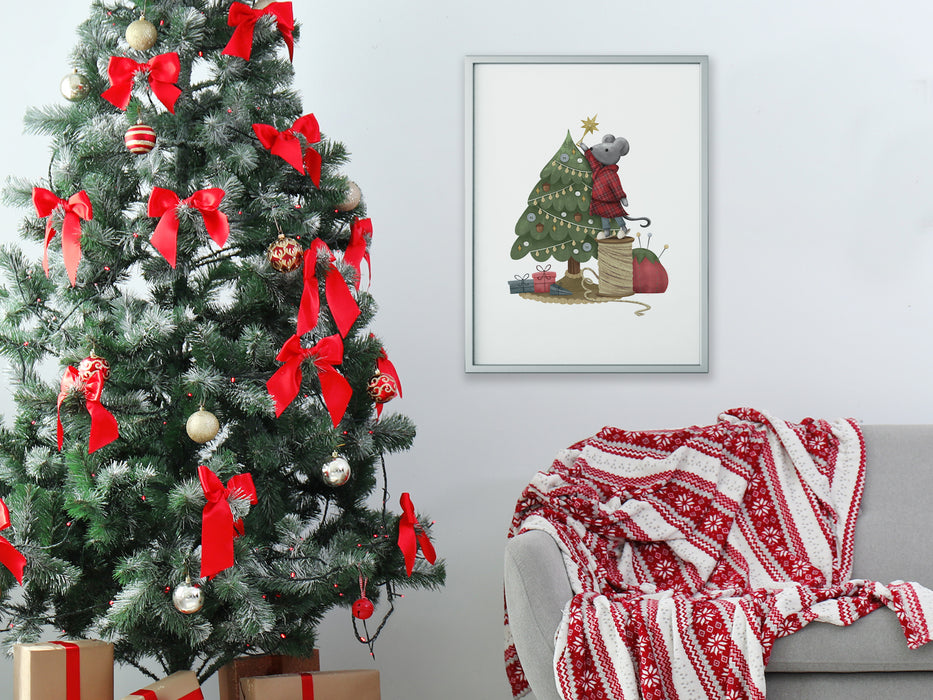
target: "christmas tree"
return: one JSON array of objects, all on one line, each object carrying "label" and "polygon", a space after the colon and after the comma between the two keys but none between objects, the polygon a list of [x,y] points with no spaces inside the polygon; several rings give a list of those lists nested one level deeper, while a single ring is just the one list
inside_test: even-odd
[{"label": "christmas tree", "polygon": [[580,274],[580,264],[597,256],[596,235],[602,231],[601,223],[589,215],[590,194],[592,189],[592,175],[589,165],[568,131],[564,142],[540,172],[540,179],[528,197],[527,206],[515,225],[516,240],[511,249],[511,258],[517,260],[530,254],[534,260],[542,261],[552,258],[561,262],[567,262],[567,273],[575,275]]},{"label": "christmas tree", "polygon": [[51,137],[51,161],[41,180],[15,179],[6,188],[6,202],[30,208],[20,232],[34,256],[13,245],[0,249],[5,285],[0,291],[0,350],[8,363],[17,414],[0,430],[0,497],[10,513],[0,552],[0,610],[7,644],[50,636],[111,639],[117,659],[154,677],[193,668],[202,681],[233,657],[246,653],[308,655],[316,643],[314,628],[328,609],[352,605],[358,637],[370,645],[376,634],[365,628],[374,600],[387,615],[401,587],[428,588],[441,586],[445,575],[407,493],[401,496],[402,515],[390,511],[386,455],[408,450],[416,432],[410,419],[381,409],[400,389],[397,374],[372,326],[377,307],[366,286],[372,229],[357,187],[341,171],[350,160],[344,145],[322,136],[316,117],[301,105],[290,60],[298,34],[290,2],[257,1],[255,7],[229,0],[93,0],[61,89],[68,102],[27,111],[26,129]]}]

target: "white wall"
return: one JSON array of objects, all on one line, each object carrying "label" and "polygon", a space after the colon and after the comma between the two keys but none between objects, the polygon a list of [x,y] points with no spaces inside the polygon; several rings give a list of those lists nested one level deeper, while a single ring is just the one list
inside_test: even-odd
[{"label": "white wall", "polygon": [[[798,0],[764,4],[738,0],[634,2],[611,0],[442,3],[424,0],[314,2],[295,0],[296,14],[305,24],[295,63],[306,109],[316,114],[326,134],[347,144],[353,153],[347,173],[362,186],[375,227],[373,291],[382,308],[376,323],[402,376],[406,398],[389,406],[410,415],[420,427],[414,450],[389,462],[392,493],[409,490],[417,507],[435,516],[438,552],[448,560],[449,583],[441,593],[414,593],[402,601],[375,651],[385,699],[451,700],[508,697],[501,661],[502,547],[515,499],[534,471],[548,466],[556,450],[611,423],[631,428],[674,427],[714,421],[718,411],[743,404],[768,409],[784,417],[852,415],[868,423],[933,421],[931,343],[933,240],[933,57],[928,46],[933,6],[919,2],[878,3]],[[463,56],[500,53],[555,54],[707,54],[710,67],[710,373],[706,375],[466,375],[463,371],[464,303]],[[54,102],[85,3],[33,0],[0,45],[5,77],[0,172],[34,177],[48,167],[44,140],[18,136],[25,106]],[[325,668],[369,667],[372,663],[342,611],[319,628]],[[1,209],[3,237],[13,237],[21,213]],[[117,690],[131,691],[139,678],[121,671]],[[1,661],[0,689],[10,683],[10,663]]]}]

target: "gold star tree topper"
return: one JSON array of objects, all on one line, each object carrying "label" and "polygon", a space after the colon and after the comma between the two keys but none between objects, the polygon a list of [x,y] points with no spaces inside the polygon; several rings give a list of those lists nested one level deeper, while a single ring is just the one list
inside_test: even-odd
[{"label": "gold star tree topper", "polygon": [[593,117],[581,120],[584,131],[581,141],[589,134],[598,131],[598,124],[596,120],[597,115],[595,113]]}]

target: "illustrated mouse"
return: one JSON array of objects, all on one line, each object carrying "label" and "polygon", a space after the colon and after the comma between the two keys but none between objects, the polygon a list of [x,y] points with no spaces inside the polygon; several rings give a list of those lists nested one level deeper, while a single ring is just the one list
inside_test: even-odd
[{"label": "illustrated mouse", "polygon": [[582,147],[592,171],[593,187],[589,211],[590,216],[600,216],[603,231],[597,235],[597,240],[611,238],[610,226],[613,219],[620,226],[618,238],[626,236],[630,232],[624,221],[645,221],[642,227],[650,225],[650,220],[646,218],[633,218],[628,216],[624,207],[628,206],[627,196],[622,187],[618,172],[618,161],[629,152],[629,142],[624,138],[606,134],[600,143],[592,147],[588,147],[581,141],[578,145]]}]

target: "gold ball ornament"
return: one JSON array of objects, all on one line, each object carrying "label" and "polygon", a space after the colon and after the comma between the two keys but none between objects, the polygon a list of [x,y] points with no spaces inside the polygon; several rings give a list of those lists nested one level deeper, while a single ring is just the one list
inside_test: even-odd
[{"label": "gold ball ornament", "polygon": [[100,372],[101,379],[105,381],[109,377],[110,371],[110,365],[106,360],[97,356],[93,352],[90,356],[84,359],[79,363],[78,368],[77,383],[82,385],[88,381],[95,372]]},{"label": "gold ball ornament", "polygon": [[199,586],[191,584],[190,578],[183,583],[178,585],[173,591],[172,600],[175,607],[178,611],[187,614],[192,614],[197,612],[202,609],[204,601],[203,592]]},{"label": "gold ball ornament", "polygon": [[336,487],[342,486],[347,483],[351,476],[351,468],[347,460],[335,452],[332,456],[331,460],[323,465],[322,470],[322,475],[323,479],[328,485]]},{"label": "gold ball ornament", "polygon": [[140,51],[146,51],[152,48],[156,43],[158,39],[158,33],[156,27],[143,16],[141,18],[131,23],[127,28],[125,35],[126,41],[132,49]]},{"label": "gold ball ornament", "polygon": [[357,208],[361,202],[362,194],[358,185],[354,181],[349,181],[348,184],[346,197],[337,207],[340,212],[348,212]]},{"label": "gold ball ornament", "polygon": [[219,422],[215,415],[207,411],[202,409],[190,415],[186,423],[186,431],[190,438],[194,441],[202,444],[210,441],[218,434],[220,427]]},{"label": "gold ball ornament", "polygon": [[89,86],[87,78],[75,69],[74,71],[63,78],[60,85],[60,89],[63,96],[69,101],[76,102],[83,100],[89,95]]},{"label": "gold ball ornament", "polygon": [[300,245],[297,240],[284,236],[284,234],[279,234],[277,240],[272,243],[267,249],[267,258],[271,266],[276,270],[283,273],[293,271],[299,268],[302,264],[302,250]]}]

